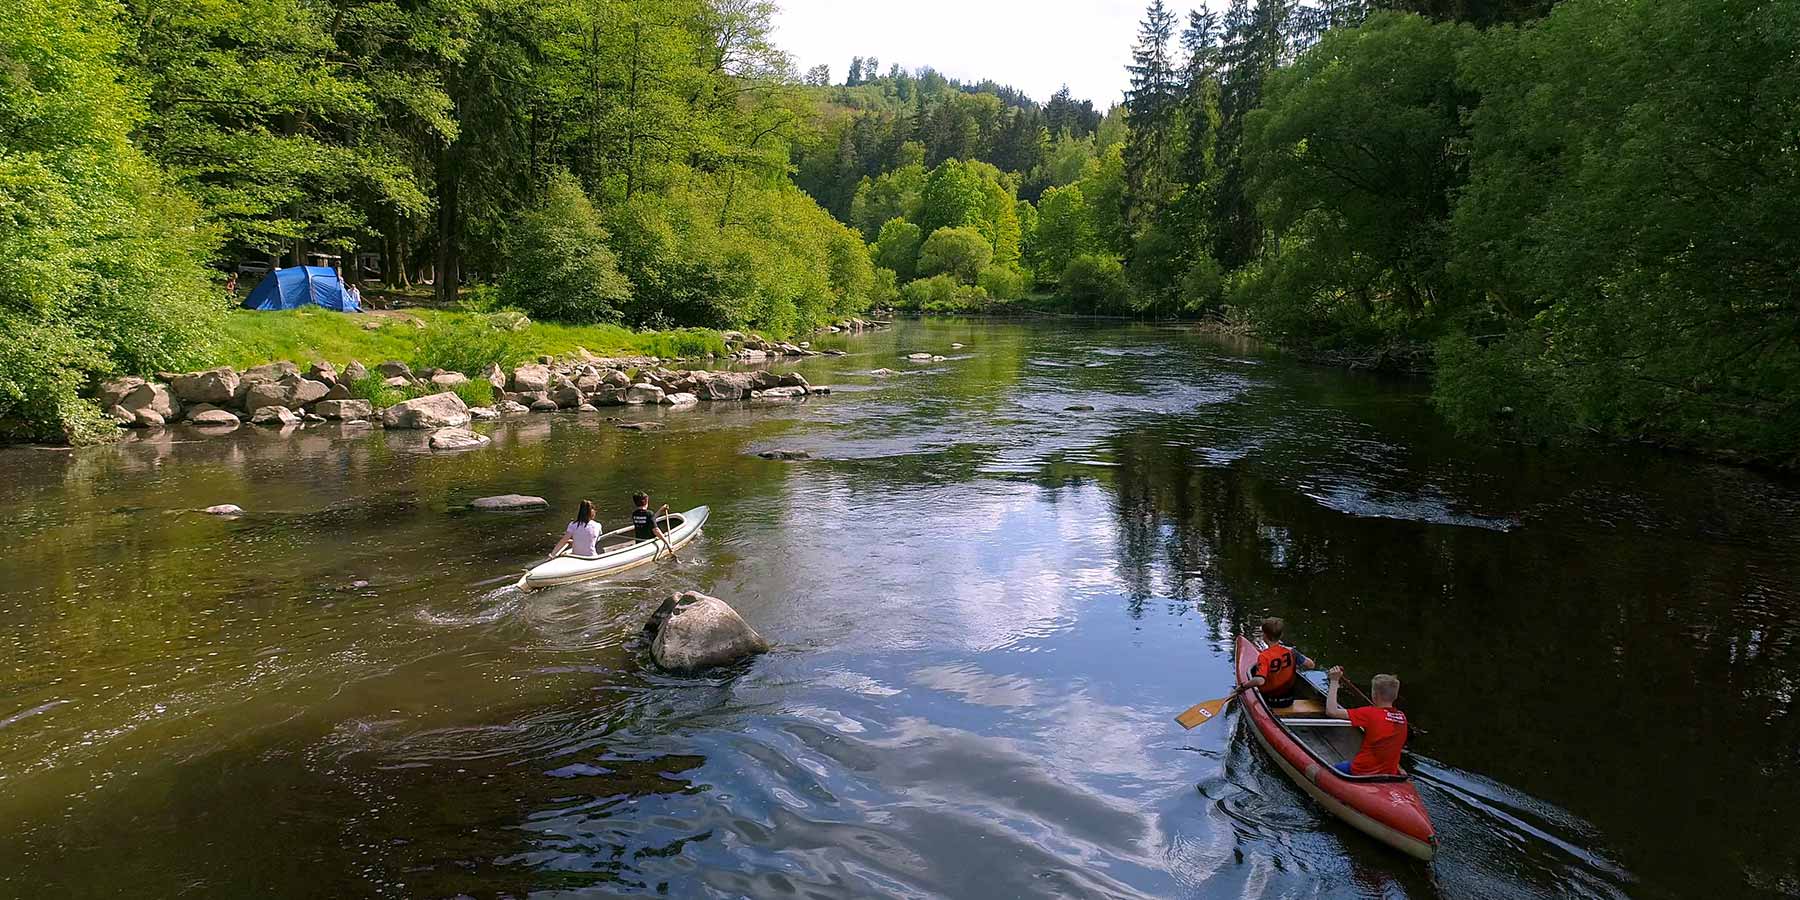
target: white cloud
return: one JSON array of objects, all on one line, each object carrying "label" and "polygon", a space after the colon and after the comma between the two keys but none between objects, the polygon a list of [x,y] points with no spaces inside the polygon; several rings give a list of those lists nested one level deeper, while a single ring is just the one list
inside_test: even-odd
[{"label": "white cloud", "polygon": [[[1092,2],[1005,0],[999,2],[924,0],[904,4],[844,3],[839,0],[785,0],[775,22],[774,42],[793,56],[801,71],[821,63],[830,66],[834,82],[842,82],[853,56],[878,56],[884,73],[895,62],[910,70],[929,65],[948,76],[969,82],[986,78],[1018,88],[1042,103],[1065,82],[1078,99],[1090,99],[1102,110],[1120,100],[1129,79],[1125,69],[1144,4],[1135,0],[1096,0]],[[1171,5],[1184,22],[1187,6]]]}]

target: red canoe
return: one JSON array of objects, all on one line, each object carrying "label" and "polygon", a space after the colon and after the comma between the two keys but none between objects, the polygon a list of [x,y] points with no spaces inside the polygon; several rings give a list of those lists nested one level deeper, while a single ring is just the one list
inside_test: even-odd
[{"label": "red canoe", "polygon": [[[1406,773],[1395,776],[1345,776],[1332,767],[1337,762],[1351,759],[1360,747],[1362,732],[1348,722],[1324,717],[1323,696],[1314,682],[1296,678],[1296,704],[1277,715],[1255,689],[1243,692],[1242,704],[1257,740],[1290,778],[1327,810],[1362,832],[1419,859],[1431,860],[1438,845],[1431,820],[1412,782]],[[1237,640],[1237,675],[1239,686],[1246,684],[1260,647],[1241,635]]]}]

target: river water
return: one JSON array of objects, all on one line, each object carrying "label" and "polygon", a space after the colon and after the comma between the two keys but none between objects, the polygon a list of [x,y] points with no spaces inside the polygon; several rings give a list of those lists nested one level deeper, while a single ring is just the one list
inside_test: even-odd
[{"label": "river water", "polygon": [[[797,366],[836,394],[808,401],[614,413],[667,420],[666,431],[633,434],[595,415],[533,415],[496,425],[489,449],[433,456],[415,435],[315,427],[285,438],[252,428],[211,440],[176,430],[102,449],[0,451],[0,512],[10,531],[0,569],[0,896],[601,896],[1300,897],[1771,896],[1800,892],[1800,727],[1795,726],[1800,490],[1792,481],[1647,451],[1489,447],[1462,441],[1435,421],[1420,386],[1325,370],[1171,328],[935,322],[819,341],[851,352]],[[1410,763],[1444,844],[1435,865],[1416,864],[1336,823],[1283,778],[1234,717],[1184,733],[1170,717],[1229,688],[1232,631],[1269,613],[1286,616],[1294,643],[1359,678],[1395,671],[1415,727]],[[636,488],[678,508],[710,503],[714,517],[681,559],[601,582],[519,595],[505,577],[546,549],[583,496],[618,526]],[[658,674],[634,634],[659,598],[690,587],[730,600],[776,647],[758,660],[693,679]],[[482,515],[458,509],[472,497],[514,491],[548,497],[550,512]],[[810,450],[813,461],[771,462],[752,455],[773,446]],[[249,510],[233,521],[183,511],[217,502]],[[906,362],[911,349],[946,355],[942,362]]]}]

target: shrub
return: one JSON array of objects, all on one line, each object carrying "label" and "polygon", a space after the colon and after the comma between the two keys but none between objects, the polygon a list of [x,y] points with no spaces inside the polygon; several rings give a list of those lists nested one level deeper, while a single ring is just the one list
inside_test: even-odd
[{"label": "shrub", "polygon": [[872,252],[875,264],[892,270],[900,281],[908,281],[915,277],[923,235],[919,226],[900,218],[892,218],[882,225]]},{"label": "shrub", "polygon": [[464,383],[454,386],[451,390],[462,398],[465,404],[470,407],[484,407],[491,406],[494,402],[493,386],[484,379],[476,378]]},{"label": "shrub", "polygon": [[901,290],[901,307],[909,309],[934,313],[949,313],[973,311],[985,305],[989,299],[987,291],[980,287],[964,285],[948,274],[942,274],[929,278],[916,280],[905,285]]},{"label": "shrub", "polygon": [[438,367],[475,377],[493,363],[508,368],[529,357],[532,351],[524,332],[496,326],[496,321],[485,317],[459,317],[448,322],[440,321],[424,330],[414,348],[410,362],[415,368]]},{"label": "shrub", "polygon": [[925,241],[921,248],[919,262],[919,272],[923,275],[949,274],[966,284],[974,283],[983,269],[993,261],[993,247],[977,228],[968,226],[936,229]]},{"label": "shrub", "polygon": [[1068,264],[1059,281],[1058,292],[1076,311],[1091,312],[1124,306],[1129,293],[1122,265],[1116,256],[1089,253],[1079,255]]},{"label": "shrub", "polygon": [[386,408],[409,398],[408,392],[385,384],[384,377],[372,372],[369,376],[349,383],[348,388],[353,397],[370,401],[371,405],[377,410]]},{"label": "shrub", "polygon": [[988,295],[997,300],[1011,300],[1023,297],[1025,290],[1025,274],[1018,269],[996,266],[991,266],[982,270],[976,282]]},{"label": "shrub", "polygon": [[550,179],[541,207],[523,214],[509,241],[510,264],[499,286],[499,301],[538,319],[578,323],[616,321],[620,316],[619,305],[630,296],[631,284],[618,270],[617,260],[607,243],[609,237],[589,199],[573,177],[564,172]]}]

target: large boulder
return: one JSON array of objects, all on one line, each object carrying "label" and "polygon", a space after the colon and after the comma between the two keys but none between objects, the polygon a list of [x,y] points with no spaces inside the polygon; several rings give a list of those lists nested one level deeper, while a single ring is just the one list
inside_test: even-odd
[{"label": "large boulder", "polygon": [[177,399],[184,405],[205,403],[220,406],[228,405],[236,398],[240,377],[233,368],[227,366],[205,371],[179,375],[172,380],[171,387]]},{"label": "large boulder", "polygon": [[153,411],[165,421],[175,420],[180,412],[180,404],[175,399],[168,386],[158,382],[145,382],[139,384],[120,400],[116,404],[134,413]]},{"label": "large boulder", "polygon": [[508,379],[502,368],[496,363],[491,363],[481,376],[497,391],[496,396],[505,391],[508,384]]},{"label": "large boulder", "polygon": [[273,427],[286,427],[298,425],[302,421],[300,416],[287,407],[278,405],[270,405],[255,409],[251,417],[252,424]]},{"label": "large boulder", "polygon": [[326,419],[347,420],[368,419],[374,412],[370,401],[363,399],[329,399],[318,402],[312,410]]},{"label": "large boulder", "polygon": [[135,427],[159,427],[165,424],[166,420],[160,413],[153,409],[147,408],[136,409],[133,415],[133,420],[131,424]]},{"label": "large boulder", "polygon": [[655,632],[650,651],[659,666],[678,673],[690,673],[736,661],[769,650],[769,643],[740,617],[736,611],[720,599],[689,591],[672,596],[663,602],[646,626],[646,631]]},{"label": "large boulder", "polygon": [[146,383],[143,378],[132,376],[128,376],[100,383],[98,394],[98,398],[103,408],[111,409],[116,406],[121,406],[124,399],[140,386]]},{"label": "large boulder", "polygon": [[677,392],[664,395],[661,401],[662,404],[677,407],[683,407],[695,405],[699,401],[694,393]]},{"label": "large boulder", "polygon": [[531,393],[544,392],[549,389],[552,374],[548,365],[536,364],[518,366],[512,374],[512,390],[521,393]]},{"label": "large boulder", "polygon": [[807,389],[803,387],[775,387],[754,392],[752,396],[756,399],[797,399],[806,396]]},{"label": "large boulder", "polygon": [[244,393],[243,404],[246,409],[256,410],[266,406],[282,406],[291,409],[299,409],[324,399],[331,389],[323,383],[306,378],[297,374],[290,374],[273,381],[257,381]]},{"label": "large boulder", "polygon": [[345,400],[354,399],[352,392],[345,382],[340,381],[332,386],[323,399],[326,401]]},{"label": "large boulder", "polygon": [[784,387],[806,387],[810,384],[799,372],[789,372],[779,376],[779,382],[777,386]]},{"label": "large boulder", "polygon": [[626,404],[656,404],[661,403],[664,396],[663,390],[659,387],[646,383],[639,383],[631,386],[625,397]]},{"label": "large boulder", "polygon": [[631,381],[628,375],[624,372],[616,368],[605,373],[602,377],[602,381],[607,385],[619,388],[622,390],[630,387]]},{"label": "large boulder", "polygon": [[369,373],[366,367],[358,361],[352,360],[346,366],[341,376],[341,381],[348,383],[353,383],[369,378]]},{"label": "large boulder", "polygon": [[461,427],[440,428],[433,432],[429,439],[429,445],[432,450],[447,451],[474,449],[489,443],[490,438]]},{"label": "large boulder", "polygon": [[240,424],[240,420],[236,414],[226,410],[214,407],[195,413],[191,412],[188,416],[188,422],[196,427],[209,428],[235,428]]},{"label": "large boulder", "polygon": [[532,402],[529,406],[530,411],[535,412],[555,412],[561,408],[556,401],[548,398],[540,398]]},{"label": "large boulder", "polygon": [[329,387],[337,385],[340,381],[340,377],[334,366],[328,362],[314,362],[310,367],[306,376],[311,380],[325,384]]},{"label": "large boulder", "polygon": [[548,508],[545,498],[535,496],[515,494],[505,494],[479,498],[471,502],[470,506],[475,509],[493,511],[530,510]]},{"label": "large boulder", "polygon": [[410,368],[406,363],[396,360],[389,360],[377,365],[377,371],[386,378],[393,378],[397,377],[409,379],[413,379],[413,374]]},{"label": "large boulder", "polygon": [[454,392],[445,392],[403,401],[387,408],[383,413],[383,425],[388,428],[436,429],[466,426],[471,419],[464,401]]},{"label": "large boulder", "polygon": [[625,401],[626,389],[608,384],[603,384],[587,397],[588,402],[595,406],[613,406],[622,405]]},{"label": "large boulder", "polygon": [[284,378],[299,375],[298,367],[288,362],[282,361],[253,367],[241,373],[233,397],[233,403],[245,411],[253,411],[260,405],[250,399],[250,392],[259,385],[278,382]]}]

